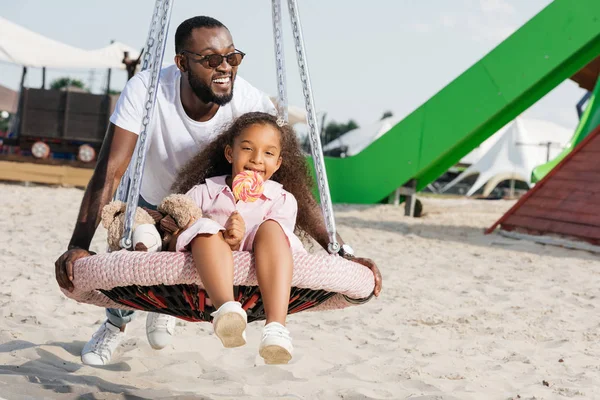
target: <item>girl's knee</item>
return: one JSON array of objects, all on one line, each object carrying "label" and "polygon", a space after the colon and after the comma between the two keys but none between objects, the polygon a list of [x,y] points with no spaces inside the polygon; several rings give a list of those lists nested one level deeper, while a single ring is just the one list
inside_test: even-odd
[{"label": "girl's knee", "polygon": [[214,244],[216,242],[225,241],[221,232],[219,232],[215,234],[199,234],[197,235],[191,240],[190,245],[193,246],[201,246]]},{"label": "girl's knee", "polygon": [[275,235],[281,235],[285,236],[283,229],[277,221],[271,220],[267,220],[260,225],[257,230],[256,234],[256,238],[259,238],[260,236]]},{"label": "girl's knee", "polygon": [[283,229],[279,223],[273,220],[267,220],[260,225],[258,229],[254,238],[254,245],[262,243],[269,244],[281,244],[285,243],[289,245],[288,239],[286,234]]}]

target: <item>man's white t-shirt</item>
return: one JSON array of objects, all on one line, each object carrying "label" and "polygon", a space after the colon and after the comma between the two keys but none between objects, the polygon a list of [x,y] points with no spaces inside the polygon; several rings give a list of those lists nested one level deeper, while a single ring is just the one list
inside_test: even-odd
[{"label": "man's white t-shirt", "polygon": [[[164,197],[171,193],[170,189],[176,177],[178,170],[237,118],[248,112],[259,111],[276,114],[275,107],[267,96],[239,76],[235,78],[233,98],[228,104],[221,106],[211,120],[204,122],[198,122],[189,118],[182,105],[180,93],[180,83],[181,73],[174,64],[161,70],[154,113],[153,127],[148,131],[149,139],[140,195],[148,202],[155,205],[159,204]],[[110,120],[115,125],[139,135],[143,116],[145,98],[150,79],[150,71],[144,71],[135,75],[129,80],[120,96]]]}]

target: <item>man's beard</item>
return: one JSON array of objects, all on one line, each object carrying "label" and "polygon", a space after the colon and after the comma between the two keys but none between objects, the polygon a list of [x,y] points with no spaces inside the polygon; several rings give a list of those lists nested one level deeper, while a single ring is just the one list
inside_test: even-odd
[{"label": "man's beard", "polygon": [[213,92],[210,87],[203,82],[195,76],[191,69],[188,69],[188,79],[190,86],[197,97],[203,102],[207,104],[214,103],[220,106],[224,105],[228,103],[232,100],[233,94],[233,86],[234,83],[232,75],[232,80],[231,89],[229,93],[224,95],[218,95]]}]

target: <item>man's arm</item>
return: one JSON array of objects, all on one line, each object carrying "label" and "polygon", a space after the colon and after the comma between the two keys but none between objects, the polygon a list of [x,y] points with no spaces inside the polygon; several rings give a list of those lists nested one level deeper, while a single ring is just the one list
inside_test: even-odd
[{"label": "man's arm", "polygon": [[88,249],[100,220],[102,208],[111,200],[131,159],[138,135],[118,127],[110,123],[101,149],[98,158],[94,173],[85,191],[74,231],[68,249],[75,248]]},{"label": "man's arm", "polygon": [[75,261],[90,254],[88,250],[93,237],[100,220],[102,208],[110,201],[119,184],[121,178],[126,170],[134,150],[138,135],[118,127],[110,123],[100,151],[93,175],[85,191],[74,231],[67,250],[55,263],[55,272],[57,281],[61,287],[69,290],[73,289],[72,281],[73,277],[72,267]]}]

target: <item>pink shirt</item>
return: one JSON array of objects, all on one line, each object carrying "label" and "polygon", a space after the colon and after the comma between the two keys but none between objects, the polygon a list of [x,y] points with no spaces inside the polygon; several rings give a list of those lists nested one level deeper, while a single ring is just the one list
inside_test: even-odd
[{"label": "pink shirt", "polygon": [[185,251],[191,240],[199,234],[215,234],[224,229],[225,224],[231,214],[237,210],[245,222],[246,231],[240,247],[240,251],[253,251],[253,242],[257,231],[263,221],[272,220],[278,222],[286,235],[293,253],[306,252],[300,240],[294,233],[297,214],[297,201],[292,194],[283,189],[282,184],[268,179],[264,184],[263,196],[254,202],[236,202],[233,193],[225,181],[227,176],[217,176],[219,177],[208,178],[204,184],[195,186],[187,193],[198,205],[202,209],[203,217],[197,221],[179,236],[177,243],[177,251]]}]

